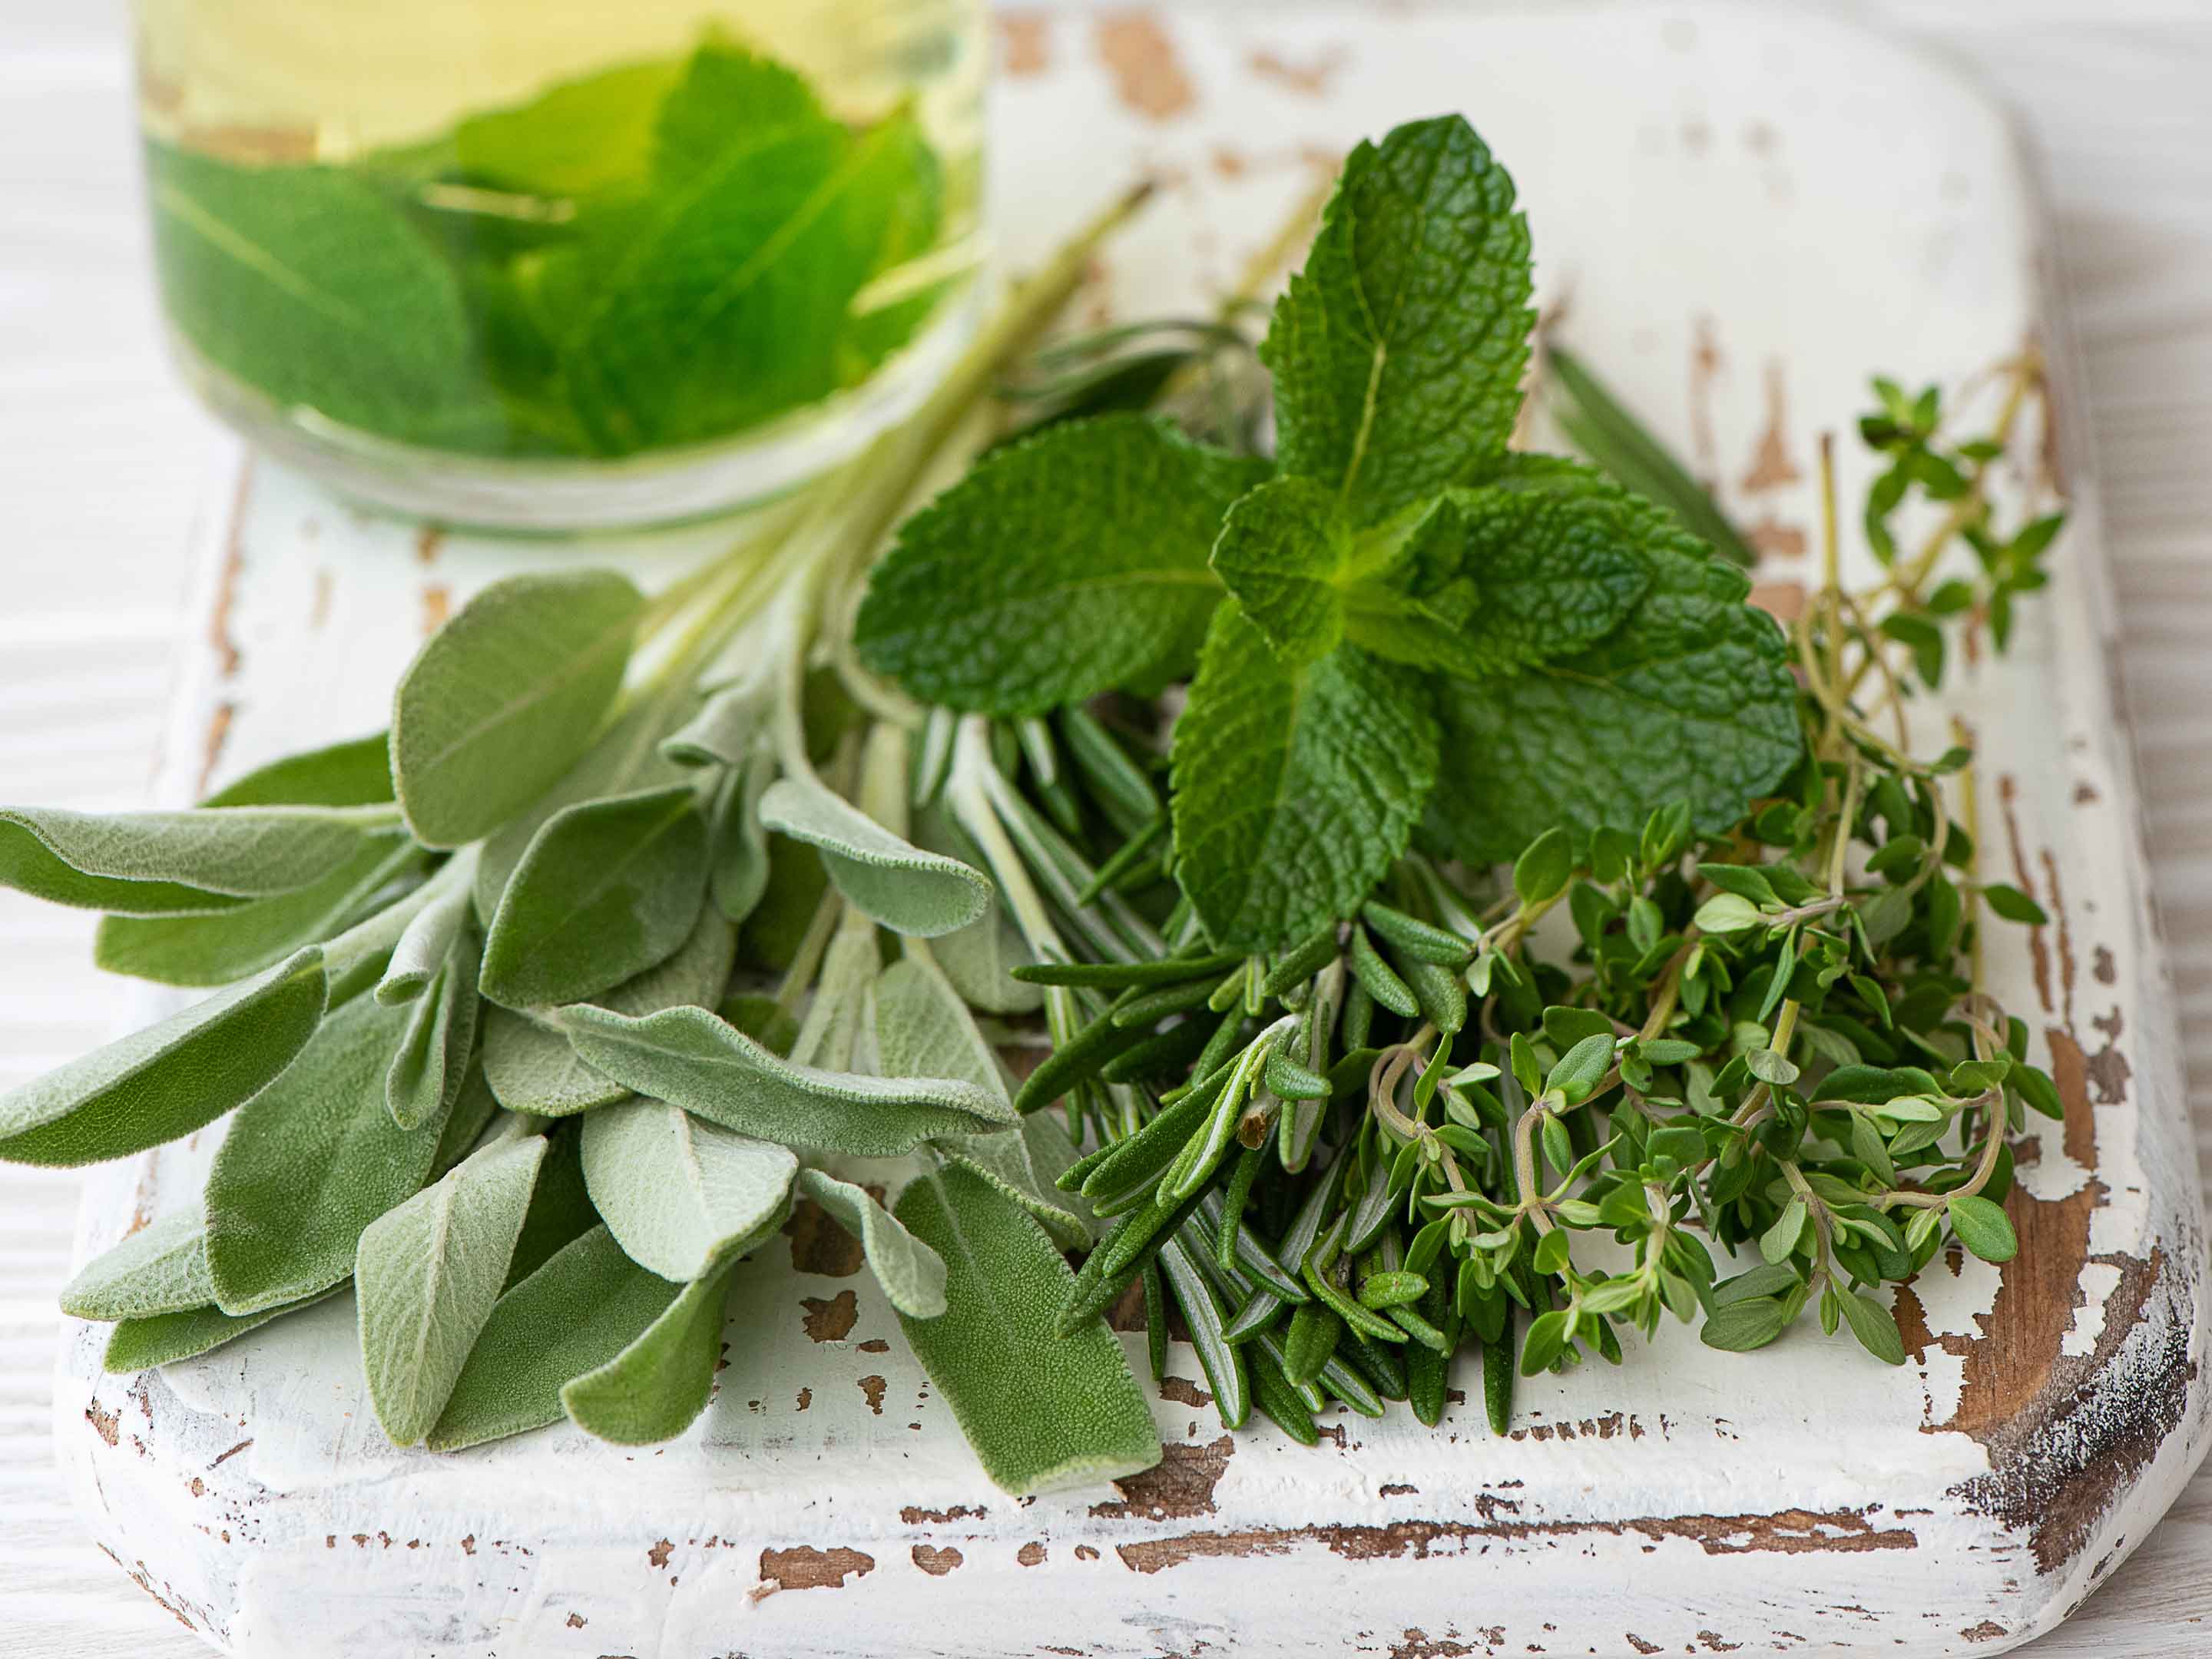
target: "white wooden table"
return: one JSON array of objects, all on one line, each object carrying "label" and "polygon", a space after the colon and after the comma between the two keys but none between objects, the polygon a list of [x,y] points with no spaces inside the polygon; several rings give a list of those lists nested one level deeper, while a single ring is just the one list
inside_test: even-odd
[{"label": "white wooden table", "polygon": [[[112,807],[137,798],[163,714],[187,529],[208,466],[209,429],[166,378],[153,337],[125,106],[127,79],[116,8],[94,5],[67,17],[12,21],[0,57],[0,795]],[[2212,430],[2212,306],[2199,290],[2212,243],[2212,119],[2201,90],[2212,60],[2212,13],[2198,0],[2036,0],[2006,6],[1922,2],[1909,27],[1959,51],[2028,110],[2048,154],[2090,375],[2088,389],[2130,647],[2125,669],[2136,703],[2158,870],[2197,1077],[2212,1078],[2212,949],[2203,944],[2212,902],[2212,739],[2184,726],[2212,676],[2189,624],[2212,624],[2212,580],[2201,575],[2212,495],[2199,459]],[[55,1287],[64,1275],[76,1184],[70,1177],[0,1174],[0,1626],[15,1653],[157,1655],[203,1650],[84,1542],[50,1480],[46,1433]],[[14,1082],[100,1039],[116,1014],[117,993],[85,968],[83,921],[0,896],[0,1085]],[[2184,1655],[2205,1651],[2208,1481],[2201,1479],[2178,1511],[2068,1629],[2032,1650],[2039,1654]],[[1087,21],[1064,19],[1048,28],[1057,50],[1090,50],[1098,33]]]}]

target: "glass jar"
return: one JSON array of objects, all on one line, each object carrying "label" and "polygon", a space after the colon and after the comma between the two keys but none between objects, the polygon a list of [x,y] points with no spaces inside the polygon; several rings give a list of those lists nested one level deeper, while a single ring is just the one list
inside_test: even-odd
[{"label": "glass jar", "polygon": [[984,19],[980,0],[136,0],[140,99],[160,298],[183,371],[216,412],[266,449],[372,502],[459,523],[550,531],[670,520],[762,499],[823,471],[917,404],[966,342],[978,308]]}]

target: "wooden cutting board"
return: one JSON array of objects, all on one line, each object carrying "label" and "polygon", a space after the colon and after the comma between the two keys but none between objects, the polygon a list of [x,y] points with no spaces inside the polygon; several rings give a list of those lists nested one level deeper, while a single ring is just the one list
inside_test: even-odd
[{"label": "wooden cutting board", "polygon": [[[1089,320],[1204,309],[1347,145],[1413,115],[1464,110],[1519,179],[1548,301],[1571,300],[1566,336],[1705,473],[1766,552],[1765,596],[1786,611],[1807,574],[1816,434],[1838,433],[1847,501],[1868,478],[1849,436],[1871,372],[1959,390],[2033,337],[2056,363],[2057,425],[2045,449],[2075,501],[2052,590],[2028,612],[2010,657],[1960,672],[1945,705],[1979,733],[1985,855],[2049,911],[2050,926],[1993,936],[1991,988],[2034,1026],[2068,1109],[2022,1145],[2010,1209],[2023,1249],[2003,1271],[1951,1254],[1898,1296],[1911,1363],[1893,1371],[1808,1328],[1753,1358],[1717,1355],[1674,1327],[1626,1361],[1525,1384],[1510,1440],[1455,1402],[1442,1429],[1340,1415],[1311,1451],[1265,1427],[1224,1434],[1181,1346],[1156,1407],[1168,1459],[1121,1488],[1012,1501],[988,1486],[853,1255],[803,1222],[750,1267],[714,1406],[682,1442],[639,1453],[558,1428],[453,1458],[392,1449],[374,1426],[343,1298],[195,1362],[132,1380],[99,1374],[101,1332],[72,1327],[56,1389],[61,1456],[89,1526],[125,1570],[208,1639],[239,1655],[594,1656],[1385,1653],[1391,1655],[2000,1652],[2062,1620],[2150,1528],[2206,1447],[2204,1248],[2168,987],[2145,894],[2128,732],[2117,697],[2094,487],[2033,179],[2005,115],[1945,68],[1869,34],[1801,15],[1720,7],[1560,9],[1488,16],[1425,9],[1000,14],[993,122],[996,223],[1017,270],[1140,171],[1169,186],[1146,221],[1110,247],[1079,305]],[[297,479],[242,459],[222,479],[201,538],[202,619],[162,775],[173,803],[278,753],[380,725],[390,682],[424,631],[483,582],[531,563],[615,560],[661,581],[726,535],[711,526],[581,547],[480,541],[364,517]],[[215,1135],[96,1175],[78,1241],[89,1252],[195,1192]]]}]

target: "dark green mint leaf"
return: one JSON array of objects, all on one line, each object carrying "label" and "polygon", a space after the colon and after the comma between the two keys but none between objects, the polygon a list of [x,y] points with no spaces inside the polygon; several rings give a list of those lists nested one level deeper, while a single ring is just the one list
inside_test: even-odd
[{"label": "dark green mint leaf", "polygon": [[862,659],[929,702],[995,714],[1036,714],[1114,687],[1154,684],[1188,672],[1222,591],[1206,561],[1230,504],[1267,476],[1267,464],[1195,446],[1162,422],[1130,415],[1064,424],[996,452],[902,527],[896,545],[876,569],[855,629]]},{"label": "dark green mint leaf", "polygon": [[1275,950],[1299,940],[1325,921],[1354,913],[1377,879],[1403,852],[1437,772],[1437,732],[1428,695],[1413,673],[1346,645],[1302,669],[1285,668],[1233,601],[1218,612],[1174,742],[1174,851],[1176,877],[1218,947],[1251,951]]},{"label": "dark green mint leaf", "polygon": [[1595,644],[1623,623],[1650,584],[1650,571],[1620,505],[1600,498],[1549,496],[1510,490],[1474,488],[1448,490],[1419,519],[1395,552],[1383,580],[1355,598],[1348,632],[1353,641],[1392,659],[1477,678],[1571,654]]},{"label": "dark green mint leaf", "polygon": [[453,270],[382,189],[350,172],[327,166],[237,166],[152,142],[146,151],[156,260],[166,310],[185,341],[215,368],[254,386],[283,407],[304,405],[336,422],[403,440],[437,442],[450,428],[501,420],[471,371],[476,357],[461,289]]},{"label": "dark green mint leaf", "polygon": [[1651,587],[1621,627],[1588,650],[1506,678],[1443,682],[1437,702],[1450,765],[1437,790],[1427,827],[1449,854],[1474,864],[1498,862],[1553,825],[1638,827],[1656,808],[1686,798],[1695,830],[1713,832],[1737,821],[1750,799],[1772,788],[1796,762],[1802,741],[1786,642],[1771,618],[1744,604],[1749,582],[1656,507],[1627,496],[1582,466],[1547,458],[1513,457],[1492,483],[1544,495],[1596,495],[1616,503],[1652,574]]},{"label": "dark green mint leaf", "polygon": [[1352,523],[1364,526],[1470,477],[1504,452],[1518,412],[1529,329],[1530,258],[1527,224],[1513,207],[1513,184],[1462,117],[1411,123],[1351,153],[1305,267],[1278,304],[1261,356],[1275,376],[1279,461],[1285,472],[1317,479],[1339,492]]},{"label": "dark green mint leaf", "polygon": [[1268,481],[1231,506],[1209,560],[1213,570],[1281,659],[1293,667],[1316,660],[1334,648],[1343,636],[1348,592],[1361,576],[1351,530],[1335,518],[1335,492],[1314,479],[1292,477]]},{"label": "dark green mint leaf", "polygon": [[471,115],[458,124],[452,135],[452,157],[464,175],[502,190],[553,198],[589,198],[642,183],[653,153],[657,123],[664,121],[663,104],[688,67],[678,58],[620,65],[558,84],[523,104]]},{"label": "dark green mint leaf", "polygon": [[662,114],[653,191],[641,201],[602,216],[574,258],[574,268],[546,277],[567,328],[560,359],[576,414],[593,446],[607,454],[721,435],[834,392],[871,366],[848,362],[848,324],[855,295],[881,270],[886,243],[912,243],[918,213],[934,234],[937,165],[913,115],[899,111],[857,133],[822,110],[787,71],[743,55],[711,50],[700,54]]}]

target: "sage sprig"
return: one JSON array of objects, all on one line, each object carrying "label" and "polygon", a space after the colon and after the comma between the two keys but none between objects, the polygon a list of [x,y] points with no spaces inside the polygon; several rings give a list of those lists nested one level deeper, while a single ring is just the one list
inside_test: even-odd
[{"label": "sage sprig", "polygon": [[[453,1450],[562,1419],[624,1444],[678,1435],[708,1402],[729,1295],[752,1253],[805,1200],[853,1232],[893,1309],[915,1331],[954,1320],[966,1334],[927,1347],[923,1364],[956,1400],[1005,1358],[979,1337],[1022,1301],[1032,1331],[1049,1329],[1060,1247],[1088,1241],[1087,1214],[1053,1187],[1073,1148],[1017,1118],[999,1059],[926,939],[995,1008],[1021,1006],[988,876],[908,837],[905,732],[821,673],[875,546],[972,408],[1072,291],[1091,248],[1135,203],[1106,214],[1026,287],[920,415],[837,474],[767,513],[731,551],[653,598],[606,571],[526,574],[486,588],[428,639],[397,686],[390,736],[279,761],[196,810],[99,817],[29,809],[0,813],[0,880],[57,902],[102,908],[101,960],[172,982],[232,984],[169,1020],[0,1099],[0,1157],[66,1164],[136,1152],[237,1111],[198,1207],[163,1220],[88,1267],[66,1293],[73,1312],[118,1322],[107,1363],[120,1369],[188,1358],[354,1282],[370,1401],[393,1441]],[[986,1459],[1016,1486],[1144,1467],[1158,1446],[1118,1346],[1100,1325],[1087,1349],[1053,1347],[1021,1397],[1055,1426],[1049,1456]],[[811,1159],[917,1158],[936,1196],[925,1238],[866,1189]]]}]

